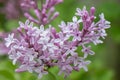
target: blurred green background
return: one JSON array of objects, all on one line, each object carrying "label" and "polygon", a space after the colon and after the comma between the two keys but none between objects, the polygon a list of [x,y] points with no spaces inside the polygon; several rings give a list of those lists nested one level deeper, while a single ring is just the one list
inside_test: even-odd
[{"label": "blurred green background", "polygon": [[[88,60],[91,60],[92,62],[88,67],[89,72],[85,72],[82,68],[80,71],[81,72],[72,72],[72,73],[68,79],[69,80],[120,80],[120,40],[120,0],[64,0],[64,2],[56,7],[56,10],[60,12],[60,16],[55,20],[51,23],[52,25],[57,27],[57,26],[62,20],[66,22],[72,20],[72,16],[73,16],[75,12],[77,7],[82,8],[85,6],[88,8],[86,9],[90,9],[90,7],[95,6],[96,8],[96,14],[94,14],[98,17],[100,13],[104,13],[107,20],[111,22],[111,28],[107,30],[108,35],[104,41],[104,43],[96,46],[92,45],[92,50],[95,51],[96,54],[94,56],[90,56],[89,55]],[[11,60],[10,61],[6,55],[0,55],[0,80],[38,80],[35,74],[27,73],[29,72],[18,73],[14,72],[15,68],[17,68],[17,66],[13,66]],[[25,21],[25,18],[21,17],[20,17],[17,19],[11,19],[13,20],[6,19],[4,14],[0,14],[0,31],[9,31],[18,27],[18,21],[20,20]],[[39,80],[64,80],[62,77],[64,76],[58,76],[57,74],[58,70],[57,68],[53,68],[51,69],[50,70],[51,73],[50,73]],[[2,4],[0,4],[1,6],[2,9]],[[79,52],[80,54],[80,50],[78,50]]]}]

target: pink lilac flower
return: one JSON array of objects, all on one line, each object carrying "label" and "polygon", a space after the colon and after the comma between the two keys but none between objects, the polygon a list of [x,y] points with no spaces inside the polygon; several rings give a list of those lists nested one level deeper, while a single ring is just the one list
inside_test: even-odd
[{"label": "pink lilac flower", "polygon": [[[35,21],[30,22],[28,19],[25,23],[19,22],[20,25],[17,30],[18,30],[19,38],[15,38],[13,33],[8,36],[8,38],[5,38],[6,43],[6,47],[10,48],[9,54],[9,58],[12,59],[14,65],[15,64],[19,63],[20,66],[17,70],[16,68],[16,72],[28,71],[32,73],[33,72],[34,72],[38,73],[38,77],[40,78],[44,75],[48,73],[48,69],[51,67],[55,66],[59,67],[60,70],[59,73],[60,74],[64,73],[65,77],[69,75],[73,70],[78,71],[82,68],[86,71],[88,71],[87,66],[90,62],[91,61],[87,60],[86,59],[89,54],[94,56],[94,52],[91,50],[90,45],[92,43],[96,45],[103,42],[102,41],[101,38],[103,38],[104,39],[107,34],[106,35],[105,29],[109,28],[110,26],[110,22],[105,20],[103,13],[101,14],[100,15],[100,19],[98,22],[94,22],[94,20],[96,17],[94,15],[95,9],[93,6],[90,10],[90,12],[87,11],[85,7],[82,10],[78,8],[77,7],[76,18],[74,15],[72,22],[67,22],[66,24],[63,20],[59,26],[60,27],[60,31],[58,33],[55,28],[50,25],[49,27],[45,29],[44,27],[44,22],[42,22],[43,24],[41,24],[37,23],[41,26],[39,27],[35,27],[33,23]],[[56,0],[46,0],[46,2],[44,6],[42,7],[50,7],[57,4],[62,1],[57,2]],[[84,55],[83,56],[79,56],[76,50],[78,49],[78,46],[82,47],[81,52],[83,52]],[[34,1],[32,1],[27,5],[29,8],[29,4],[34,6],[33,7],[34,9],[35,5]],[[83,24],[83,26],[80,26],[80,24]],[[81,31],[80,28],[80,27],[82,27]]]}]

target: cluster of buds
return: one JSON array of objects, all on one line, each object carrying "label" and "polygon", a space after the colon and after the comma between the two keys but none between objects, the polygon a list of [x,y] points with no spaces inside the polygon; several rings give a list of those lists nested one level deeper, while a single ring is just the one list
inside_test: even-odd
[{"label": "cluster of buds", "polygon": [[[43,75],[48,73],[48,69],[54,66],[56,66],[60,68],[59,74],[64,73],[65,77],[69,75],[73,70],[78,71],[82,68],[86,71],[88,70],[87,67],[87,65],[91,62],[88,60],[84,60],[86,59],[88,55],[93,55],[94,53],[91,49],[90,44],[92,43],[96,45],[103,42],[102,41],[101,38],[103,38],[104,39],[107,34],[106,33],[105,29],[109,28],[110,26],[110,22],[105,20],[104,15],[103,13],[99,15],[100,19],[98,22],[94,22],[94,20],[96,17],[94,15],[95,11],[95,7],[91,7],[90,12],[87,11],[85,7],[81,10],[82,9],[77,8],[76,16],[73,17],[72,22],[65,23],[63,20],[59,26],[60,30],[58,33],[55,28],[50,25],[49,26],[49,27],[45,29],[44,26],[45,28],[44,24],[46,23],[47,17],[44,16],[46,11],[46,10],[54,5],[60,3],[56,1],[60,1],[61,3],[61,0],[46,0],[46,2],[42,7],[42,11],[40,11],[34,6],[32,7],[36,8],[35,11],[39,19],[43,19],[44,22],[41,21],[43,20],[37,21],[38,24],[44,23],[38,27],[34,26],[33,22],[36,22],[35,20],[32,20],[33,18],[28,17],[29,21],[28,19],[25,23],[19,22],[20,25],[17,30],[18,32],[18,34],[11,33],[7,38],[5,38],[6,43],[6,47],[10,48],[10,50],[8,54],[10,59],[14,60],[13,61],[13,64],[19,63],[19,65],[20,65],[18,69],[16,69],[16,72],[28,71],[32,73],[33,72],[34,72],[38,73],[38,77],[41,78],[42,76]],[[79,55],[76,51],[79,46],[82,47],[81,51],[84,55],[83,56],[79,56]],[[32,2],[25,6],[28,6],[29,4],[34,5],[36,4]],[[39,16],[38,12],[40,12],[42,16]],[[79,26],[82,24],[84,26]],[[46,16],[48,16],[47,13]],[[53,1],[54,3],[51,2]]]},{"label": "cluster of buds", "polygon": [[[23,3],[22,1],[21,5],[25,10],[26,8],[26,12],[24,13],[25,17],[29,19],[31,21],[40,25],[45,25],[49,23],[56,18],[59,14],[59,12],[56,12],[54,7],[56,7],[54,6],[60,3],[64,1],[62,0],[47,0],[43,1],[45,0],[40,0],[41,5],[40,3],[41,7],[39,9],[38,2],[40,1],[36,0],[23,0]],[[32,15],[30,15],[29,9],[32,9],[34,12],[37,18],[36,20]]]}]

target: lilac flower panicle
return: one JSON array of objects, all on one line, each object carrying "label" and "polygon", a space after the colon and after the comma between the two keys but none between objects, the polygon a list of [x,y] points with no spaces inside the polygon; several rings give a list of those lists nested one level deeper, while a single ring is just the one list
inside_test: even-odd
[{"label": "lilac flower panicle", "polygon": [[[48,69],[51,67],[55,66],[59,67],[60,70],[59,73],[60,74],[64,73],[65,77],[69,75],[73,70],[78,71],[82,68],[86,71],[88,71],[87,66],[91,62],[88,60],[84,60],[86,59],[88,55],[92,55],[96,54],[91,49],[90,43],[91,44],[92,43],[96,45],[102,43],[103,43],[102,38],[104,39],[107,34],[105,30],[110,27],[110,22],[106,20],[105,20],[103,12],[100,16],[99,15],[100,19],[98,22],[94,22],[94,20],[96,17],[94,16],[95,10],[95,9],[93,6],[90,10],[90,12],[87,11],[85,7],[82,9],[77,8],[77,11],[75,16],[73,17],[72,22],[67,22],[66,24],[63,20],[59,26],[60,30],[58,33],[55,28],[51,25],[47,28],[44,28],[44,22],[38,27],[34,26],[33,21],[31,23],[28,19],[25,23],[19,22],[20,25],[17,30],[19,35],[19,38],[15,38],[13,33],[9,35],[8,34],[8,38],[5,38],[6,43],[6,47],[10,48],[9,54],[9,58],[12,59],[14,65],[15,64],[19,63],[19,65],[20,65],[18,69],[16,69],[16,72],[21,72],[25,71],[34,72],[38,73],[38,77],[41,78],[43,75],[48,74]],[[43,9],[45,9],[47,8],[55,5],[62,1],[63,0],[46,0],[46,2],[43,7]],[[78,54],[76,50],[78,49],[78,45],[82,47],[81,52],[85,55],[81,56],[78,56]],[[25,6],[28,6],[33,5],[33,9],[35,7],[36,3],[33,2],[29,2],[29,4]],[[83,26],[80,26],[80,24],[83,24]],[[43,13],[44,10],[41,12]],[[82,29],[79,28],[81,27]]]}]

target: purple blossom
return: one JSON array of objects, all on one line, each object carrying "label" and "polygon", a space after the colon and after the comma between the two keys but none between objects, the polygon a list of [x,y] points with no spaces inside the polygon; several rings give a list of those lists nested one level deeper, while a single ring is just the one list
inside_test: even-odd
[{"label": "purple blossom", "polygon": [[8,38],[5,38],[6,44],[5,42],[6,47],[8,47],[15,42],[14,35],[14,33],[10,34],[9,33]]},{"label": "purple blossom", "polygon": [[90,49],[91,47],[92,46],[85,47],[83,44],[82,48],[83,46],[82,52],[84,52],[84,58],[87,58],[88,54],[92,55],[96,54]]},{"label": "purple blossom", "polygon": [[78,68],[81,69],[82,68],[86,71],[88,71],[87,65],[91,63],[90,61],[79,60],[81,61],[78,63]]},{"label": "purple blossom", "polygon": [[[41,23],[40,26],[41,27],[35,27],[33,23],[31,23],[36,21],[29,22],[31,21],[31,19],[26,21],[25,23],[19,22],[20,25],[17,30],[18,30],[19,38],[15,38],[13,33],[6,38],[5,39],[6,43],[6,47],[10,48],[9,54],[9,58],[13,60],[13,64],[19,63],[20,67],[15,71],[20,72],[25,71],[34,72],[38,73],[39,78],[43,77],[41,76],[48,73],[48,69],[51,67],[56,66],[58,66],[60,70],[59,74],[64,73],[65,77],[69,75],[73,70],[79,71],[82,67],[85,71],[88,71],[87,66],[91,62],[88,60],[84,60],[87,58],[88,54],[92,55],[95,53],[91,50],[90,45],[92,43],[96,45],[103,42],[102,41],[101,38],[103,38],[104,39],[107,34],[106,35],[105,29],[109,28],[110,26],[110,22],[106,21],[104,17],[103,12],[100,16],[100,20],[98,22],[94,22],[94,20],[96,17],[94,15],[95,9],[93,6],[90,10],[90,13],[89,13],[84,6],[83,10],[82,10],[78,8],[76,14],[76,18],[74,15],[72,22],[67,22],[66,24],[63,20],[59,26],[60,27],[60,31],[58,33],[55,29],[55,28],[50,25],[49,28],[44,28],[46,21]],[[63,0],[61,0],[57,2],[57,0],[46,0],[46,2],[43,7],[47,8],[55,5],[62,1]],[[31,1],[28,5],[23,5],[31,8],[38,8],[35,6],[37,6],[35,1]],[[85,53],[84,54],[84,56],[78,56],[78,54],[76,51],[78,47],[78,46],[82,47],[81,52]],[[42,15],[43,18],[40,19],[42,19],[46,18]],[[80,26],[80,24],[83,24],[83,26]],[[82,30],[80,30],[80,27],[82,27]],[[42,14],[44,11],[43,9]],[[42,22],[40,21],[39,21],[37,22]]]}]

